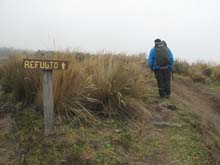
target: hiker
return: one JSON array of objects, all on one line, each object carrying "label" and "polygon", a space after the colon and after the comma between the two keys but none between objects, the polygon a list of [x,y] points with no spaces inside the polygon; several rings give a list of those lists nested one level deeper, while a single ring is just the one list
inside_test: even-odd
[{"label": "hiker", "polygon": [[148,60],[148,64],[151,70],[154,71],[155,76],[156,78],[159,91],[159,94],[161,98],[165,98],[163,97],[169,98],[171,94],[171,90],[170,83],[172,71],[174,63],[174,60],[173,55],[171,51],[167,46],[167,43],[164,41],[159,40],[161,39],[157,39],[153,42],[155,42],[155,47],[151,49]]}]

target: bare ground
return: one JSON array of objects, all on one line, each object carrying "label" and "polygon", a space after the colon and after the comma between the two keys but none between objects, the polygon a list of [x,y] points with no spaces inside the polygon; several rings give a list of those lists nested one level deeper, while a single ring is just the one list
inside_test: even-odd
[{"label": "bare ground", "polygon": [[203,86],[198,85],[194,84],[188,80],[184,81],[185,80],[180,80],[176,79],[178,80],[173,81],[172,87],[173,93],[173,97],[175,97],[178,101],[182,103],[190,109],[193,113],[197,114],[200,120],[200,129],[201,131],[205,136],[207,140],[211,147],[210,148],[215,165],[216,164],[220,164],[220,93],[216,92],[212,92],[207,89]]}]

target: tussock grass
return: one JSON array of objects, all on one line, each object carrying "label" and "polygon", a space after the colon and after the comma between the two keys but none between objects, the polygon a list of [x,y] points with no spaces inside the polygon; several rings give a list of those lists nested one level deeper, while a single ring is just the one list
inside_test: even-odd
[{"label": "tussock grass", "polygon": [[116,56],[110,55],[103,55],[93,56],[81,62],[77,62],[75,58],[71,56],[69,70],[62,72],[56,72],[54,75],[54,88],[55,98],[59,112],[67,112],[68,115],[75,114],[76,116],[80,116],[84,118],[88,117],[85,121],[94,121],[94,113],[109,117],[122,115],[131,118],[141,118],[144,116],[145,118],[150,116],[149,112],[145,108],[144,100],[147,97],[148,91],[146,83],[145,74],[141,66],[132,58],[120,55]]},{"label": "tussock grass", "polygon": [[1,76],[2,74],[1,80],[1,84],[2,88],[5,93],[9,93],[12,92],[16,100],[21,101],[25,103],[30,103],[34,102],[38,92],[40,84],[41,74],[39,71],[28,70],[24,70],[23,67],[23,62],[22,64],[23,56],[21,55],[16,55],[18,56],[13,56],[9,58],[9,59],[1,68]]},{"label": "tussock grass", "polygon": [[214,66],[212,69],[212,71],[210,75],[210,78],[216,82],[219,82],[220,84],[220,66]]},{"label": "tussock grass", "polygon": [[189,70],[190,65],[188,65],[190,64],[185,61],[182,61],[178,59],[175,61],[174,70],[175,73],[187,75]]},{"label": "tussock grass", "polygon": [[65,71],[53,71],[55,105],[57,114],[65,114],[66,117],[72,119],[72,115],[78,118],[81,123],[92,124],[98,121],[97,116],[108,117],[118,117],[142,120],[149,119],[151,115],[145,107],[145,101],[149,92],[146,76],[148,74],[148,70],[143,68],[144,58],[131,56],[106,54],[84,56],[83,58],[70,53],[47,53],[47,55],[38,52],[35,56],[22,55],[12,56],[2,68],[2,77],[1,82],[4,92],[12,92],[16,99],[25,103],[37,103],[42,106],[42,75],[41,71],[27,70],[23,69],[22,62],[23,58],[64,59],[69,61],[69,69]]},{"label": "tussock grass", "polygon": [[207,83],[220,83],[220,66],[215,64],[199,62],[190,64],[185,61],[178,60],[175,62],[174,71],[175,73],[180,74],[185,76],[189,76],[192,80],[196,82]]}]

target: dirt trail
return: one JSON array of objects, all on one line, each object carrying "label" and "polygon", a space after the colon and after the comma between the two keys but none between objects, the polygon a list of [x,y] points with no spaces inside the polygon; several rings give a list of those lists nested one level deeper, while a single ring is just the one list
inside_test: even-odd
[{"label": "dirt trail", "polygon": [[201,89],[201,86],[197,86],[191,82],[186,80],[186,81],[176,79],[178,80],[173,81],[172,84],[173,95],[178,101],[178,102],[182,103],[199,116],[200,120],[200,128],[203,134],[206,135],[208,141],[212,146],[211,150],[212,150],[213,157],[216,161],[216,162],[220,163],[220,93],[217,93],[211,92],[207,89],[203,87]]}]

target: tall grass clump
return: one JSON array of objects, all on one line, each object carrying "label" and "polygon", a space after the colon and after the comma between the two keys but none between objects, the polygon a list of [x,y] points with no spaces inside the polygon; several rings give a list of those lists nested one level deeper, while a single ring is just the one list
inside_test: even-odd
[{"label": "tall grass clump", "polygon": [[174,68],[174,72],[178,74],[190,77],[194,82],[209,83],[220,83],[220,66],[210,63],[198,62],[190,64],[185,61],[177,60],[175,62]]},{"label": "tall grass clump", "polygon": [[197,82],[201,82],[203,83],[208,82],[209,78],[208,67],[210,67],[206,64],[200,63],[193,63],[189,69],[189,75],[193,81]]},{"label": "tall grass clump", "polygon": [[0,66],[0,81],[2,79],[3,75],[2,76],[3,71],[1,63]]},{"label": "tall grass clump", "polygon": [[146,99],[148,92],[146,80],[144,77],[145,74],[142,67],[130,58],[126,56],[102,55],[96,55],[98,56],[93,56],[79,63],[72,56],[71,60],[70,67],[67,71],[61,72],[55,72],[54,77],[55,82],[54,84],[55,98],[59,112],[67,112],[67,114],[73,114],[80,116],[89,117],[89,119],[94,119],[93,114],[98,114],[102,116],[120,116],[132,118],[150,117],[149,112],[145,108],[144,100]]},{"label": "tall grass clump", "polygon": [[189,74],[189,70],[190,66],[188,62],[179,60],[178,58],[176,61],[175,59],[175,64],[173,69],[174,73],[180,74],[187,75]]},{"label": "tall grass clump", "polygon": [[192,79],[192,80],[196,82],[209,83],[207,84],[214,83],[220,83],[220,66],[208,63],[204,63],[196,62],[198,63],[194,63],[190,66],[189,75]]},{"label": "tall grass clump", "polygon": [[[51,58],[56,59],[64,59],[69,61],[69,66],[68,70],[62,71],[53,71],[54,87],[54,95],[56,112],[61,115],[62,114],[71,119],[73,117],[79,119],[79,121],[89,124],[96,122],[101,117],[115,117],[135,119],[141,119],[145,120],[150,118],[150,114],[145,107],[145,101],[148,95],[148,89],[146,76],[147,72],[142,66],[143,60],[141,57],[137,57],[122,55],[113,55],[111,54],[86,56],[86,58],[80,59],[73,54],[65,54],[57,53]],[[5,92],[12,92],[16,99],[28,103],[36,103],[42,105],[42,90],[41,79],[42,75],[41,71],[24,70],[22,64],[23,56],[13,56],[3,67],[1,84]],[[38,55],[33,58],[49,58],[42,55]]]},{"label": "tall grass clump", "polygon": [[212,80],[213,81],[217,83],[220,83],[220,67],[218,64],[217,66],[213,66],[212,68],[212,72],[210,76]]},{"label": "tall grass clump", "polygon": [[41,73],[38,71],[28,70],[24,70],[23,67],[23,57],[22,55],[18,55],[16,56],[11,56],[6,63],[3,64],[1,68],[1,82],[2,90],[6,93],[12,93],[14,96],[16,100],[21,101],[28,104],[34,102],[40,87],[41,77]]}]

